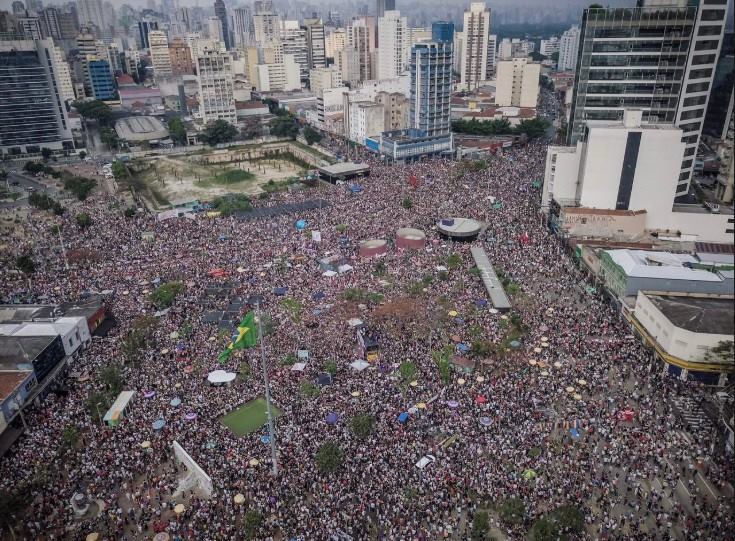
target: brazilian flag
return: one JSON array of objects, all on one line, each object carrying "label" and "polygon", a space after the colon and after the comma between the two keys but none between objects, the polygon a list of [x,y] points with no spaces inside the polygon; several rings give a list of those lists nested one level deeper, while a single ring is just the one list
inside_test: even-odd
[{"label": "brazilian flag", "polygon": [[229,343],[226,348],[222,351],[218,357],[219,362],[223,363],[227,361],[234,350],[254,347],[257,342],[257,329],[253,312],[248,312],[237,327],[236,332],[231,338]]}]

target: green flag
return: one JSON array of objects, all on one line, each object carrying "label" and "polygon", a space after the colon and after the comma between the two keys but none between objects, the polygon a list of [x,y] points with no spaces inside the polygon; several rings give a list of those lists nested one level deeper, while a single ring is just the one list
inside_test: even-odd
[{"label": "green flag", "polygon": [[219,354],[218,359],[219,362],[222,363],[226,362],[229,358],[231,354],[232,350],[228,347]]},{"label": "green flag", "polygon": [[248,312],[240,323],[237,328],[237,338],[232,346],[236,349],[248,348],[256,346],[257,341],[257,330],[255,320],[254,312]]}]

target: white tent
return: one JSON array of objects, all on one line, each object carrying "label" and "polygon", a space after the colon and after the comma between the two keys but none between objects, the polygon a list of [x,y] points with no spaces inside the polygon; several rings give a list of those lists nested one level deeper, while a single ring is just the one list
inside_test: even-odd
[{"label": "white tent", "polygon": [[330,278],[338,274],[337,273],[337,272],[329,270],[330,271],[325,271],[322,275],[326,277]]},{"label": "white tent", "polygon": [[365,369],[371,365],[367,362],[363,360],[356,360],[349,365],[354,369],[358,371],[361,371]]},{"label": "white tent", "polygon": [[302,372],[305,370],[306,364],[307,363],[299,362],[298,363],[294,363],[291,368],[291,371],[295,371]]},{"label": "white tent", "polygon": [[216,370],[209,373],[208,377],[208,381],[213,384],[219,384],[228,383],[234,380],[237,374],[233,373],[227,372],[223,370]]},{"label": "white tent", "polygon": [[341,265],[338,267],[338,271],[340,274],[352,271],[353,269],[353,267],[352,266],[348,264],[343,264],[345,265]]}]

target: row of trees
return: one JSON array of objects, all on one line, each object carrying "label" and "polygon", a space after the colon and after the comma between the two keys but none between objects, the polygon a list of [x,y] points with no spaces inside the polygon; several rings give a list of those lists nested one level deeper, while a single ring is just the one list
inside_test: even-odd
[{"label": "row of trees", "polygon": [[460,119],[452,123],[452,130],[457,133],[486,136],[499,135],[520,135],[525,134],[528,138],[532,139],[540,137],[544,135],[550,124],[545,119],[539,118],[530,119],[521,121],[518,126],[511,126],[510,122],[505,118],[496,120],[482,121],[473,118],[469,120]]}]

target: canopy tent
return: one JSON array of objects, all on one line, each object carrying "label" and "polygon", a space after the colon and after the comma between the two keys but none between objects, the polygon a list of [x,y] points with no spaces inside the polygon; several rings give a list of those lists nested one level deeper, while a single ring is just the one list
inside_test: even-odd
[{"label": "canopy tent", "polygon": [[292,365],[291,370],[292,371],[304,372],[306,365],[306,363],[302,362],[297,362]]},{"label": "canopy tent", "polygon": [[361,360],[355,360],[354,362],[350,363],[350,367],[358,371],[361,371],[365,369],[370,366],[370,363],[360,359]]},{"label": "canopy tent", "polygon": [[207,380],[212,384],[218,385],[219,384],[223,384],[231,382],[235,379],[236,375],[235,373],[227,372],[223,370],[216,370],[208,374]]}]

